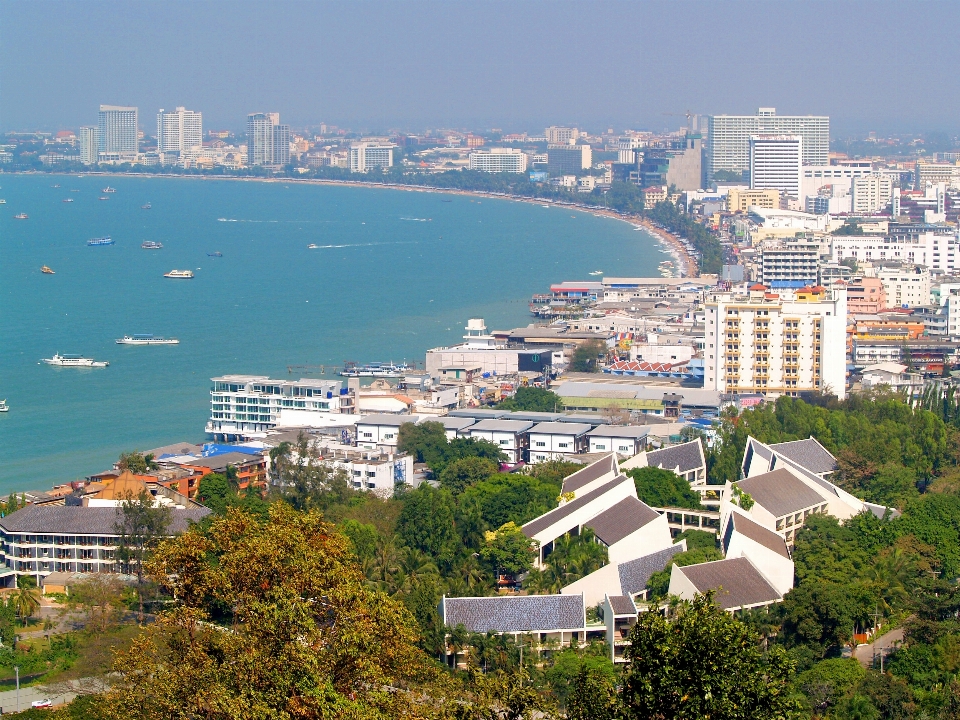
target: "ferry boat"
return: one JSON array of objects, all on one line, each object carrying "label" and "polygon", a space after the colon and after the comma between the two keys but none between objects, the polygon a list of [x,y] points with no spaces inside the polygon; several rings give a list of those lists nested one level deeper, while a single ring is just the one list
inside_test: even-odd
[{"label": "ferry boat", "polygon": [[102,192],[107,193],[115,193],[116,191],[115,189],[108,186],[104,188],[103,188]]},{"label": "ferry boat", "polygon": [[75,201],[71,198],[67,198],[62,200],[63,203],[71,203]]},{"label": "ferry boat", "polygon": [[165,338],[149,334],[136,334],[132,335],[126,335],[122,338],[116,340],[116,344],[127,345],[172,345],[179,344],[179,340],[175,338]]},{"label": "ferry boat", "polygon": [[0,412],[8,412],[9,408],[5,399],[0,399]]},{"label": "ferry boat", "polygon": [[142,204],[141,209],[147,210],[152,208],[150,207],[152,207],[150,203],[147,203],[143,205]]},{"label": "ferry boat", "polygon": [[362,365],[352,362],[347,362],[339,374],[344,377],[382,377],[396,378],[403,377],[411,368],[405,363],[400,364],[375,362]]},{"label": "ferry boat", "polygon": [[15,214],[14,219],[16,219],[23,220],[28,219],[28,215],[25,213],[20,213],[16,215]]},{"label": "ferry boat", "polygon": [[209,252],[208,251],[207,256],[212,257],[222,257],[222,252],[218,251],[214,251],[216,252]]},{"label": "ferry boat", "polygon": [[77,354],[67,354],[61,355],[58,353],[51,358],[43,359],[44,364],[63,367],[83,367],[96,368],[107,367],[110,363],[102,361],[96,361],[92,359],[83,357]]},{"label": "ferry boat", "polygon": [[163,275],[167,278],[178,279],[191,279],[194,277],[194,273],[189,270],[177,270],[175,269]]},{"label": "ferry boat", "polygon": [[87,241],[87,246],[99,246],[114,245],[115,243],[110,236],[106,236],[99,238],[93,238]]},{"label": "ferry boat", "polygon": [[157,242],[153,241],[144,241],[141,245],[141,249],[162,249],[163,247],[162,243]]},{"label": "ferry boat", "polygon": [[49,267],[45,265],[41,267],[41,272],[44,274],[55,274],[55,271],[54,271]]}]

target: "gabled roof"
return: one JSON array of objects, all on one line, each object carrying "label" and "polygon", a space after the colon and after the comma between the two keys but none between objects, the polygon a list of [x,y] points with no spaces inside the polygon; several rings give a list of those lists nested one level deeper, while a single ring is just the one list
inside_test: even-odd
[{"label": "gabled roof", "polygon": [[776,533],[760,525],[738,512],[734,511],[730,515],[722,541],[724,553],[727,554],[734,530],[759,544],[788,559],[790,558],[784,538]]},{"label": "gabled roof", "polygon": [[780,601],[782,597],[747,558],[741,557],[682,567],[677,568],[694,586],[699,593],[703,594],[710,590],[716,590],[715,601],[724,609],[762,605]]},{"label": "gabled roof", "polygon": [[527,523],[522,528],[527,537],[532,537],[585,506],[625,482],[633,485],[634,481],[630,478],[620,475],[609,482]]},{"label": "gabled roof", "polygon": [[675,555],[686,550],[686,544],[684,540],[666,549],[620,564],[618,568],[621,590],[624,594],[633,595],[641,592],[646,589],[648,581],[653,574],[663,570]]},{"label": "gabled roof", "polygon": [[680,473],[685,473],[705,466],[700,439],[692,441],[648,452],[647,457],[647,464],[651,467],[659,467],[673,471],[678,468]]},{"label": "gabled roof", "polygon": [[799,465],[816,474],[823,474],[832,472],[837,469],[836,458],[812,437],[808,439],[773,444],[769,446],[772,450]]},{"label": "gabled roof", "polygon": [[797,512],[815,505],[825,503],[826,499],[807,485],[787,469],[781,468],[770,472],[741,480],[733,485],[750,495],[753,500],[773,515],[778,517]]},{"label": "gabled roof", "polygon": [[443,624],[451,628],[463,624],[468,631],[479,633],[494,632],[544,632],[563,629],[577,629],[585,627],[585,615],[582,595],[530,595],[526,596],[508,596],[444,598],[442,604]]},{"label": "gabled roof", "polygon": [[562,493],[574,492],[603,476],[603,475],[617,472],[616,456],[612,453],[611,454],[585,467],[566,477],[563,482],[562,489]]},{"label": "gabled roof", "polygon": [[607,599],[615,616],[636,615],[638,611],[631,597],[623,594],[618,596],[607,596]]},{"label": "gabled roof", "polygon": [[605,545],[610,546],[622,540],[661,516],[641,501],[631,496],[622,500],[609,509],[601,513],[587,522],[585,526],[593,530],[597,538],[602,541]]},{"label": "gabled roof", "polygon": [[[41,534],[116,535],[115,527],[121,511],[116,507],[90,507],[78,506],[30,505],[0,519],[0,528],[7,532]],[[171,521],[168,530],[170,534],[176,534],[187,530],[190,522],[197,522],[211,512],[205,508],[180,509],[172,507],[170,514]]]}]

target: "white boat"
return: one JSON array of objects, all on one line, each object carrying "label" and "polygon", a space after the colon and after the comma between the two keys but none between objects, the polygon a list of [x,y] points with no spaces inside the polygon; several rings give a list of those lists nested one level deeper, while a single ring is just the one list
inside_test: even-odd
[{"label": "white boat", "polygon": [[318,249],[319,246],[316,244],[310,244],[306,247],[308,247],[308,249]]},{"label": "white boat", "polygon": [[191,279],[194,277],[194,273],[189,270],[177,270],[175,269],[163,275],[167,278],[178,279]]},{"label": "white boat", "polygon": [[4,199],[0,199],[0,204],[6,204],[6,200]]},{"label": "white boat", "polygon": [[0,412],[8,412],[9,408],[5,399],[0,399]]},{"label": "white boat", "polygon": [[594,271],[589,273],[589,275],[594,276],[599,276],[603,274],[603,271],[601,270],[597,270],[599,271]]},{"label": "white boat", "polygon": [[104,188],[103,188],[102,192],[107,193],[115,193],[116,191],[115,189],[108,186]]},{"label": "white boat", "polygon": [[61,355],[58,353],[51,358],[43,359],[43,362],[49,365],[64,367],[76,367],[80,368],[84,367],[93,368],[107,367],[110,363],[102,361],[96,361],[92,359],[83,357],[77,354],[67,354]]},{"label": "white boat", "polygon": [[172,345],[179,344],[179,340],[175,338],[165,338],[149,334],[136,334],[132,335],[126,335],[122,338],[116,340],[116,344],[131,345]]}]

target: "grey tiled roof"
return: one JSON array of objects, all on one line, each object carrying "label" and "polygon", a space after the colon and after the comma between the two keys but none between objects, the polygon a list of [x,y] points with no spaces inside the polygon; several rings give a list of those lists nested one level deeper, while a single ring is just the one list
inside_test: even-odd
[{"label": "grey tiled roof", "polygon": [[769,447],[776,452],[816,474],[823,474],[835,471],[837,467],[836,459],[814,438],[773,444]]},{"label": "grey tiled roof", "polygon": [[747,558],[742,557],[686,566],[679,569],[691,582],[699,593],[715,590],[715,601],[724,609],[765,604],[779,601],[783,598],[770,584]]},{"label": "grey tiled roof", "polygon": [[617,596],[608,596],[608,600],[613,613],[618,616],[625,615],[637,615],[637,609],[633,601],[630,596],[621,595]]},{"label": "grey tiled roof", "polygon": [[[119,512],[118,508],[110,507],[59,506],[48,505],[41,506],[30,505],[0,519],[0,528],[9,533],[99,535],[113,535]],[[205,508],[183,509],[173,508],[171,512],[171,524],[169,530],[173,535],[187,530],[190,521],[197,522],[211,512]]]},{"label": "grey tiled roof", "polygon": [[723,538],[723,545],[724,553],[727,552],[734,530],[748,538],[786,558],[790,557],[783,537],[751,520],[738,512],[731,512]]},{"label": "grey tiled roof", "polygon": [[694,440],[689,442],[648,452],[647,457],[647,464],[651,467],[659,467],[673,471],[678,468],[680,473],[684,473],[704,467],[704,462],[700,440]]},{"label": "grey tiled roof", "polygon": [[640,500],[631,496],[622,500],[607,510],[588,521],[585,525],[593,530],[597,538],[609,547],[661,516]]},{"label": "grey tiled roof", "polygon": [[825,499],[788,470],[781,468],[770,472],[745,479],[733,484],[750,495],[755,502],[759,504],[776,517],[794,513],[809,507],[825,503]]},{"label": "grey tiled roof", "polygon": [[562,493],[574,492],[606,474],[611,473],[616,471],[616,465],[614,455],[610,455],[587,466],[566,477],[563,482]]},{"label": "grey tiled roof", "polygon": [[641,592],[646,589],[647,584],[652,574],[663,570],[672,557],[685,550],[685,543],[681,542],[663,550],[620,564],[618,568],[621,590],[624,594],[633,595]]},{"label": "grey tiled roof", "polygon": [[585,624],[583,595],[531,595],[527,596],[511,596],[444,598],[442,605],[443,623],[450,628],[462,624],[470,631],[479,633],[494,632],[541,632],[563,629],[567,630],[583,628]]},{"label": "grey tiled roof", "polygon": [[551,526],[555,523],[572,514],[579,509],[617,487],[621,484],[627,482],[632,485],[634,481],[630,478],[620,475],[609,482],[533,520],[526,524],[522,528],[527,537],[532,537],[541,531]]}]

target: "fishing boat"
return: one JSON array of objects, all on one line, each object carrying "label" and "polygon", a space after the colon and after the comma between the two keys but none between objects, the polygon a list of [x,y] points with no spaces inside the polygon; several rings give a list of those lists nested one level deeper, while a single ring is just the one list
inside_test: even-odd
[{"label": "fishing boat", "polygon": [[114,245],[115,243],[109,235],[104,237],[88,239],[87,246],[99,246]]},{"label": "fishing boat", "polygon": [[107,193],[115,193],[116,191],[115,189],[108,186],[104,188],[103,188],[102,192]]},{"label": "fishing boat", "polygon": [[209,252],[208,251],[207,256],[212,257],[222,257],[222,252],[218,251],[214,251],[216,252]]},{"label": "fishing boat", "polygon": [[157,242],[153,241],[145,241],[141,243],[141,249],[162,249],[163,247],[162,243]]},{"label": "fishing boat", "polygon": [[28,215],[25,213],[20,213],[16,215],[15,214],[14,219],[16,219],[23,220],[28,219]]},{"label": "fishing boat", "polygon": [[107,367],[110,363],[103,361],[96,361],[92,359],[84,357],[78,354],[67,354],[61,355],[58,353],[51,358],[41,360],[44,364],[62,367],[73,367],[82,368],[80,367],[94,368]]},{"label": "fishing boat", "polygon": [[382,378],[386,377],[393,378],[403,377],[411,368],[405,363],[397,364],[392,363],[374,362],[362,365],[352,362],[347,362],[339,374],[344,377],[375,377]]},{"label": "fishing boat", "polygon": [[41,267],[41,272],[44,274],[55,274],[55,271],[54,271],[49,267],[45,265]]},{"label": "fishing boat", "polygon": [[149,202],[141,206],[141,209],[145,209],[146,210],[151,209],[151,205]]},{"label": "fishing boat", "polygon": [[195,276],[193,272],[189,270],[179,270],[175,269],[163,275],[164,277],[174,279],[191,279]]},{"label": "fishing boat", "polygon": [[0,412],[8,412],[9,408],[5,399],[0,399]]},{"label": "fishing boat", "polygon": [[175,338],[165,338],[149,334],[136,334],[132,335],[126,335],[122,338],[116,340],[116,344],[127,345],[172,345],[179,344],[179,340]]}]

